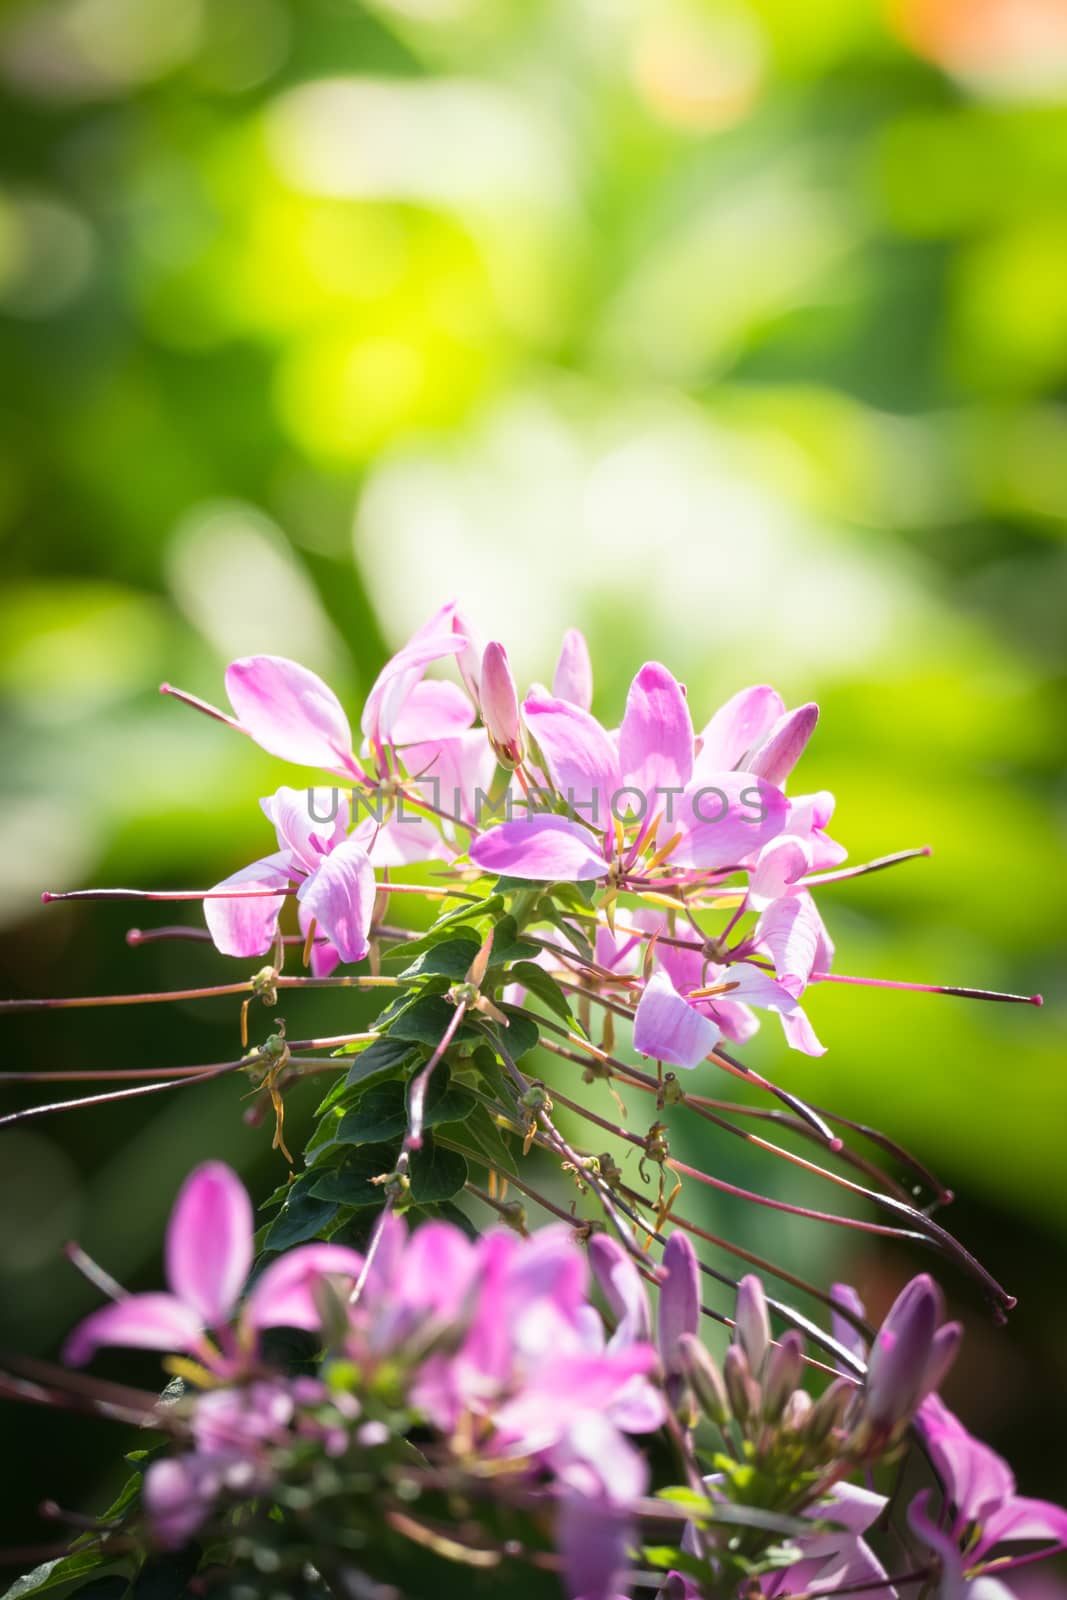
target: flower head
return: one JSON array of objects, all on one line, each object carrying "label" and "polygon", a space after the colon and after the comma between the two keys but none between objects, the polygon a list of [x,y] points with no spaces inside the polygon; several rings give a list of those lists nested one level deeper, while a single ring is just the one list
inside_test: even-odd
[{"label": "flower head", "polygon": [[82,1366],[103,1344],[137,1347],[191,1355],[210,1370],[229,1375],[247,1365],[254,1352],[256,1333],[267,1327],[319,1328],[319,1317],[314,1295],[315,1283],[328,1276],[354,1281],[362,1265],[362,1256],[343,1246],[313,1243],[296,1248],[267,1266],[241,1306],[238,1342],[228,1330],[253,1260],[253,1215],[248,1195],[234,1171],[221,1162],[208,1162],[196,1168],[185,1181],[174,1204],[166,1232],[165,1262],[169,1291],[126,1295],[84,1318],[64,1346],[64,1361]]}]

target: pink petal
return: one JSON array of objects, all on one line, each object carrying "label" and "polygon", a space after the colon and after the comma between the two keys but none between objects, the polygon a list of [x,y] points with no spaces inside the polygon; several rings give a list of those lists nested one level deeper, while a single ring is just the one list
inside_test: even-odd
[{"label": "pink petal", "polygon": [[552,782],[569,806],[582,820],[604,832],[611,824],[611,800],[620,786],[619,764],[613,744],[602,726],[591,715],[566,701],[547,697],[528,695],[523,706],[529,730],[544,756]]},{"label": "pink petal", "polygon": [[[318,978],[330,977],[341,962],[341,956],[337,949],[329,940],[322,937],[316,932],[313,942],[310,960],[311,976]],[[301,931],[306,939],[311,919],[301,917]]]},{"label": "pink petal", "polygon": [[782,792],[748,772],[706,773],[704,783],[692,783],[674,813],[676,821],[665,820],[659,831],[664,838],[681,831],[682,837],[669,856],[673,865],[716,870],[742,863],[784,830],[788,804]]},{"label": "pink petal", "polygon": [[[274,895],[249,895],[230,898],[206,898],[203,902],[205,920],[215,946],[223,954],[243,958],[266,954],[271,947],[277,930],[278,915],[285,902],[284,894]],[[215,892],[235,887],[247,890],[286,888],[294,875],[289,871],[289,852],[278,852],[253,863],[215,885]]]},{"label": "pink petal", "polygon": [[629,692],[619,740],[619,762],[625,784],[633,786],[643,794],[649,818],[665,806],[667,790],[684,790],[690,780],[693,763],[693,730],[686,698],[678,682],[664,666],[654,662],[645,664],[633,679]]},{"label": "pink petal", "polygon": [[390,743],[400,746],[455,737],[469,729],[474,721],[474,708],[469,698],[459,686],[447,680],[426,680],[415,684],[404,701],[392,725]]},{"label": "pink petal", "polygon": [[843,1527],[855,1534],[862,1534],[879,1518],[887,1503],[886,1496],[860,1486],[843,1483],[835,1486],[830,1492],[831,1505],[824,1504],[813,1507],[805,1514],[820,1519],[825,1519]]},{"label": "pink petal", "polygon": [[321,1319],[315,1303],[314,1284],[326,1277],[338,1277],[354,1283],[362,1269],[364,1258],[357,1252],[342,1246],[327,1244],[311,1244],[297,1247],[273,1261],[256,1281],[246,1302],[242,1320],[249,1328],[290,1327],[318,1331]]},{"label": "pink petal", "polygon": [[402,813],[394,816],[393,820],[379,826],[371,819],[359,826],[351,837],[366,850],[374,868],[396,867],[434,859],[449,860],[455,855],[454,849],[449,847],[433,822],[405,808]]},{"label": "pink petal", "polygon": [[798,998],[809,980],[822,946],[823,927],[821,917],[810,894],[802,893],[788,895],[771,903],[761,914],[754,933],[757,949],[770,955],[779,981]]},{"label": "pink petal", "polygon": [[592,1499],[585,1494],[573,1493],[563,1497],[557,1516],[556,1537],[563,1563],[563,1587],[571,1600],[620,1600],[618,1589],[626,1574],[627,1551],[632,1535],[632,1526],[624,1513],[605,1500]]},{"label": "pink petal", "polygon": [[206,1460],[195,1453],[153,1461],[144,1477],[143,1502],[154,1539],[166,1549],[181,1549],[209,1516],[220,1485],[220,1465]]},{"label": "pink petal", "polygon": [[297,789],[283,785],[272,796],[261,799],[260,804],[265,814],[276,828],[280,849],[290,851],[308,871],[313,871],[323,856],[346,836],[350,809],[348,797],[337,789],[322,786]]},{"label": "pink petal", "polygon": [[784,1034],[790,1047],[808,1055],[817,1056],[826,1053],[826,1048],[819,1040],[806,1013],[799,1006],[794,1011],[779,1013]]},{"label": "pink petal", "polygon": [[230,701],[242,726],[266,752],[296,764],[330,769],[351,767],[352,736],[349,724],[338,698],[315,673],[283,657],[263,655],[237,659],[226,669],[225,682]]},{"label": "pink petal", "polygon": [[836,800],[830,791],[819,791],[810,795],[790,797],[787,831],[805,839],[811,852],[811,869],[817,871],[829,870],[847,860],[848,850],[825,832],[832,818]]},{"label": "pink petal", "polygon": [[728,999],[717,999],[714,1005],[714,1019],[721,1029],[724,1036],[737,1043],[743,1043],[750,1039],[759,1031],[760,1022],[750,1007],[740,1002],[735,1003]]},{"label": "pink petal", "polygon": [[565,633],[562,647],[553,678],[552,692],[554,697],[568,702],[587,712],[592,704],[593,684],[592,664],[587,642],[579,630],[572,628]]},{"label": "pink petal", "polygon": [[63,1349],[62,1358],[66,1364],[75,1366],[85,1364],[100,1346],[120,1346],[189,1353],[196,1348],[203,1332],[203,1322],[191,1306],[166,1293],[146,1293],[131,1296],[106,1305],[83,1320],[70,1335]]},{"label": "pink petal", "polygon": [[608,863],[594,844],[594,836],[579,823],[560,816],[544,815],[511,821],[489,831],[474,841],[469,851],[471,861],[482,870],[490,873],[541,881],[583,881],[605,876]]},{"label": "pink petal", "polygon": [[452,655],[466,656],[469,644],[453,602],[439,610],[383,668],[371,689],[365,705],[361,724],[363,732],[374,744],[394,742],[395,730],[406,702],[430,663]]},{"label": "pink petal", "polygon": [[761,850],[749,879],[748,904],[753,910],[762,910],[771,902],[784,896],[788,890],[811,867],[811,851],[805,841],[790,834],[784,834],[773,840]]},{"label": "pink petal", "polygon": [[982,1526],[981,1547],[983,1552],[994,1548],[1003,1542],[1031,1540],[1054,1541],[1058,1548],[1067,1548],[1067,1511],[1053,1503],[1021,1496],[1014,1496],[989,1516],[988,1521]]},{"label": "pink petal", "polygon": [[171,1213],[165,1243],[166,1278],[176,1297],[195,1310],[209,1328],[228,1322],[252,1263],[254,1222],[251,1203],[242,1182],[227,1164],[211,1161],[198,1166],[185,1180]]},{"label": "pink petal", "polygon": [[955,1540],[936,1526],[928,1514],[928,1505],[932,1491],[926,1488],[914,1497],[907,1508],[907,1521],[921,1542],[934,1551],[941,1559],[941,1570],[939,1580],[939,1600],[963,1600],[971,1585],[965,1582],[963,1575],[963,1559]]},{"label": "pink petal", "polygon": [[797,763],[813,733],[819,717],[819,708],[813,701],[781,716],[758,748],[749,756],[747,767],[770,784],[782,785]]},{"label": "pink petal", "polygon": [[924,1399],[918,1414],[918,1424],[925,1439],[929,1453],[949,1499],[966,1521],[985,1523],[998,1507],[1008,1504],[1015,1499],[1015,1481],[1008,1463],[988,1445],[972,1436],[960,1421],[935,1394]]},{"label": "pink petal", "polygon": [[374,869],[364,848],[356,841],[350,839],[336,847],[299,890],[302,925],[311,917],[338,951],[343,962],[360,961],[366,954],[376,892]]},{"label": "pink petal", "polygon": [[669,1064],[692,1069],[709,1054],[721,1036],[720,1029],[679,995],[666,971],[655,972],[647,983],[637,1008],[634,1025],[634,1047],[640,1053]]},{"label": "pink petal", "polygon": [[[831,1311],[831,1329],[833,1338],[847,1349],[861,1362],[866,1363],[867,1355],[867,1340],[853,1325],[837,1312]],[[835,1283],[831,1285],[831,1299],[864,1321],[867,1315],[864,1303],[855,1289],[847,1283]],[[851,1370],[839,1364],[840,1369],[847,1374]]]},{"label": "pink petal", "polygon": [[728,992],[728,999],[782,1013],[792,1013],[796,1008],[796,998],[791,991],[757,966],[746,962],[740,962],[722,970],[721,981],[735,985]]},{"label": "pink petal", "polygon": [[479,685],[480,667],[483,651],[483,640],[466,618],[452,603],[452,615],[452,628],[463,640],[463,647],[455,658],[463,682],[473,703],[477,705],[479,698]]},{"label": "pink petal", "polygon": [[390,1300],[396,1308],[417,1308],[421,1313],[453,1316],[460,1311],[478,1267],[477,1248],[458,1227],[446,1222],[430,1220],[424,1223],[412,1233],[409,1244],[398,1265],[398,1272],[391,1289]]},{"label": "pink petal", "polygon": [[596,1232],[590,1238],[587,1249],[590,1266],[617,1324],[608,1348],[618,1348],[637,1341],[648,1342],[651,1337],[651,1315],[644,1283],[631,1257],[616,1240],[604,1232]]},{"label": "pink petal", "polygon": [[445,812],[459,824],[478,823],[477,813],[491,790],[496,770],[496,759],[482,728],[439,743],[429,743],[404,749],[405,768],[411,775],[413,792],[435,808]]},{"label": "pink petal", "polygon": [[783,701],[772,687],[763,685],[741,690],[716,711],[700,735],[701,746],[697,764],[698,773],[727,771],[738,767],[750,749],[763,739],[785,709]]}]

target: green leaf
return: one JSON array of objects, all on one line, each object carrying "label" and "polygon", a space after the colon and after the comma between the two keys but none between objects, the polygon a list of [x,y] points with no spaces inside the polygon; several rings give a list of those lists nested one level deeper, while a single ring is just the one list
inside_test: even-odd
[{"label": "green leaf", "polygon": [[385,1141],[403,1133],[407,1122],[407,1114],[404,1081],[395,1078],[376,1083],[361,1095],[356,1105],[344,1115],[336,1131],[337,1142],[343,1144],[364,1144]]},{"label": "green leaf", "polygon": [[504,1134],[497,1124],[488,1108],[483,1104],[477,1103],[462,1124],[462,1131],[477,1148],[481,1155],[482,1161],[505,1173],[516,1173],[516,1165]]},{"label": "green leaf", "polygon": [[[388,961],[403,959],[410,961],[432,950],[438,945],[456,939],[480,945],[482,935],[477,926],[461,924],[450,926],[440,926],[436,925],[418,939],[404,942],[384,953],[383,960]],[[474,914],[477,908],[464,908]]]},{"label": "green leaf", "polygon": [[109,1565],[113,1559],[106,1556],[98,1547],[75,1551],[68,1555],[44,1563],[18,1579],[6,1590],[0,1600],[25,1600],[29,1597],[70,1582],[105,1565]]},{"label": "green leaf", "polygon": [[509,971],[509,980],[520,984],[544,1003],[562,1020],[573,1026],[574,1021],[567,998],[555,979],[542,968],[531,962],[519,961]]},{"label": "green leaf", "polygon": [[412,1200],[418,1204],[433,1204],[452,1199],[463,1187],[469,1177],[466,1159],[458,1152],[437,1144],[431,1135],[426,1140],[421,1149],[413,1153],[410,1171]]},{"label": "green leaf", "polygon": [[[371,1087],[360,1099],[358,1105],[345,1115],[337,1131],[337,1142],[357,1144],[383,1141],[404,1133],[408,1125],[410,1086],[395,1079]],[[447,1063],[441,1062],[436,1068],[428,1086],[423,1119],[426,1128],[443,1121],[463,1120],[475,1104],[474,1097],[467,1091],[452,1083]]]},{"label": "green leaf", "polygon": [[[538,946],[520,937],[515,918],[509,914],[499,919],[494,928],[494,941],[489,965],[494,968],[518,960],[535,958],[539,952]],[[531,884],[525,883],[524,888],[529,889]]]},{"label": "green leaf", "polygon": [[406,968],[398,975],[401,981],[433,976],[443,976],[457,982],[464,979],[482,943],[477,938],[457,937],[442,940],[423,952]]},{"label": "green leaf", "polygon": [[594,960],[595,953],[593,945],[581,929],[565,919],[556,910],[546,910],[543,914],[543,918],[560,931],[568,941],[583,958],[589,961]]},{"label": "green leaf", "polygon": [[358,1085],[364,1086],[373,1081],[397,1074],[412,1055],[411,1042],[391,1035],[376,1040],[357,1057],[349,1071],[345,1083],[346,1089]]},{"label": "green leaf", "polygon": [[[438,1045],[455,1016],[455,1007],[438,995],[423,995],[391,1023],[390,1038],[397,1042],[405,1040],[411,1043],[419,1043],[434,1048]],[[465,1022],[458,1031],[457,1037],[470,1036]]]},{"label": "green leaf", "polygon": [[490,1037],[495,1044],[502,1044],[512,1060],[517,1062],[537,1046],[540,1036],[537,1024],[531,1017],[516,1007],[503,1004],[500,1008],[509,1019],[509,1027],[491,1030]]},{"label": "green leaf", "polygon": [[347,1146],[341,1163],[314,1179],[309,1191],[313,1198],[357,1208],[381,1204],[384,1197],[382,1185],[373,1184],[372,1179],[393,1172],[399,1152],[397,1143],[370,1143],[357,1146]]},{"label": "green leaf", "polygon": [[333,1219],[338,1209],[338,1204],[313,1196],[308,1180],[302,1179],[293,1186],[282,1210],[266,1234],[263,1248],[273,1251],[283,1251],[317,1237]]}]

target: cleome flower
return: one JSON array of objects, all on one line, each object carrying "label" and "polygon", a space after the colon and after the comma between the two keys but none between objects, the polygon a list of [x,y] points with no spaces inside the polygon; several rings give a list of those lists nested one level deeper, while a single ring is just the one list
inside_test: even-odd
[{"label": "cleome flower", "polygon": [[[181,1187],[170,1216],[165,1239],[165,1265],[170,1291],[123,1295],[85,1318],[68,1338],[62,1356],[69,1365],[84,1365],[100,1346],[116,1345],[174,1352],[194,1358],[207,1373],[225,1380],[255,1367],[257,1336],[264,1328],[283,1327],[317,1330],[320,1320],[315,1298],[315,1285],[328,1277],[353,1282],[362,1267],[362,1256],[344,1246],[322,1243],[299,1246],[268,1265],[242,1301],[242,1294],[253,1260],[253,1213],[248,1194],[234,1172],[222,1162],[207,1162],[194,1169]],[[239,1309],[236,1331],[230,1326]]]},{"label": "cleome flower", "polygon": [[694,760],[694,735],[684,689],[664,666],[653,662],[643,666],[632,681],[621,728],[613,735],[576,702],[533,691],[522,704],[525,724],[565,814],[533,812],[489,830],[472,844],[471,861],[485,871],[537,880],[640,882],[659,866],[720,872],[743,863],[783,829],[789,805],[780,789],[753,770],[709,770],[707,763]]}]

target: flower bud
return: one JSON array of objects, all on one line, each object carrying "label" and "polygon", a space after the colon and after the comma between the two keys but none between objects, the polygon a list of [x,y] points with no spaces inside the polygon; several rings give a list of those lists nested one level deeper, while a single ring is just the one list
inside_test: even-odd
[{"label": "flower bud", "polygon": [[822,1444],[835,1429],[841,1426],[859,1391],[856,1384],[845,1377],[839,1377],[832,1382],[814,1404],[808,1426],[808,1436],[813,1444]]},{"label": "flower bud", "polygon": [[872,1429],[892,1433],[908,1421],[921,1400],[948,1370],[959,1342],[959,1325],[949,1324],[939,1332],[938,1326],[945,1310],[940,1288],[924,1273],[913,1279],[896,1299],[876,1336],[870,1356],[864,1402],[864,1420]]},{"label": "flower bud", "polygon": [[482,717],[494,752],[502,765],[513,769],[523,760],[523,744],[516,688],[504,647],[498,643],[490,641],[483,656],[480,688]]},{"label": "flower bud", "polygon": [[685,1332],[679,1336],[677,1347],[679,1364],[703,1411],[710,1420],[722,1428],[730,1419],[730,1406],[723,1377],[717,1364],[695,1333]]},{"label": "flower bud", "polygon": [[742,1425],[758,1412],[760,1407],[760,1393],[758,1384],[752,1378],[748,1362],[743,1349],[739,1345],[731,1344],[727,1349],[723,1365],[723,1378],[732,1413]]},{"label": "flower bud", "polygon": [[931,1351],[924,1369],[920,1401],[939,1387],[954,1361],[962,1339],[963,1329],[959,1322],[942,1324],[932,1342]]},{"label": "flower bud", "polygon": [[803,1433],[808,1427],[814,1411],[814,1403],[805,1389],[795,1389],[788,1397],[782,1410],[780,1422],[782,1430],[795,1434]]},{"label": "flower bud", "polygon": [[760,1280],[749,1273],[739,1281],[736,1305],[734,1339],[744,1352],[750,1372],[758,1378],[771,1337],[769,1320],[764,1292]]},{"label": "flower bud", "polygon": [[804,1340],[797,1330],[789,1330],[770,1351],[763,1389],[762,1413],[764,1420],[771,1421],[777,1420],[788,1400],[800,1383],[803,1372]]},{"label": "flower bud", "polygon": [[658,1344],[665,1371],[669,1376],[679,1370],[677,1343],[684,1333],[696,1334],[699,1327],[700,1313],[699,1268],[693,1248],[687,1236],[676,1230],[670,1235],[663,1253],[662,1266],[666,1275],[661,1284],[658,1311]]}]

